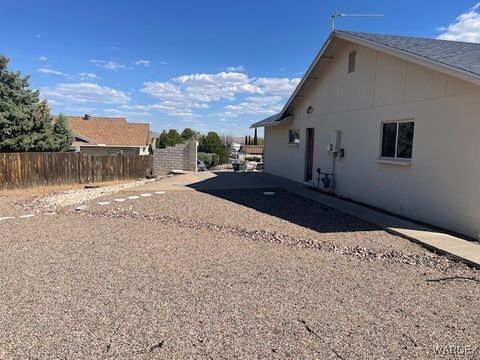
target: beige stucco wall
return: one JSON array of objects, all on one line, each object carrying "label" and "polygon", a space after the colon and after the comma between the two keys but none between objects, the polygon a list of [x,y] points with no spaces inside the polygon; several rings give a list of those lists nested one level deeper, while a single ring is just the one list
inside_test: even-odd
[{"label": "beige stucco wall", "polygon": [[[480,88],[460,80],[364,47],[356,47],[352,44],[337,57],[315,83],[306,97],[293,104],[295,117],[293,122],[279,127],[266,127],[265,132],[264,168],[266,172],[286,177],[298,181],[304,181],[305,133],[308,127],[315,127],[314,181],[316,181],[316,168],[321,167],[323,171],[332,171],[332,159],[326,148],[330,141],[331,132],[341,130],[341,147],[345,149],[345,157],[336,161],[336,194],[382,208],[393,212],[478,238],[480,233],[480,190],[478,186],[480,175]],[[381,121],[415,119],[413,154],[411,163],[407,166],[379,163]],[[288,146],[288,128],[300,128],[301,139],[299,146]],[[354,73],[348,74],[348,52],[355,47],[357,51],[356,68]],[[314,110],[310,115],[306,113],[307,106],[313,106]]]}]

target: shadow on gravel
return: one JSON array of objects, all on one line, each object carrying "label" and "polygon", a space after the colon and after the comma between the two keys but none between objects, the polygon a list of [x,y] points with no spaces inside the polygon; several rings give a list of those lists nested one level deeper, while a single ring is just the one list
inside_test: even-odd
[{"label": "shadow on gravel", "polygon": [[[250,208],[312,230],[323,233],[340,232],[371,231],[379,229],[367,223],[349,216],[333,209],[325,207],[318,203],[289,192],[280,188],[273,178],[261,173],[238,173],[227,172],[216,174],[217,176],[188,186],[200,192],[206,193]],[[242,219],[237,219],[243,226],[248,225],[249,219]],[[265,195],[264,192],[273,192],[273,195]],[[238,216],[232,212],[231,217]]]}]

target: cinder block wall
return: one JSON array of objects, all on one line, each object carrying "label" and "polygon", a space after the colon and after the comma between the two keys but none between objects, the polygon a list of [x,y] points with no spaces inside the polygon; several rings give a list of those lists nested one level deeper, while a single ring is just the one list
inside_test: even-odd
[{"label": "cinder block wall", "polygon": [[197,149],[198,143],[195,141],[190,141],[183,144],[177,144],[174,146],[168,146],[163,149],[155,149],[153,156],[153,174],[157,176],[164,176],[172,170],[176,170],[197,171]]}]

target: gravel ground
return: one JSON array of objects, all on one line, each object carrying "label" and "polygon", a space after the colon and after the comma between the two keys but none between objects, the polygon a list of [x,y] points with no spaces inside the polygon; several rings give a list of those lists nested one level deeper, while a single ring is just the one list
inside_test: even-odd
[{"label": "gravel ground", "polygon": [[37,197],[30,201],[24,202],[23,206],[28,209],[36,211],[55,211],[63,207],[80,204],[105,196],[118,193],[119,191],[131,189],[145,184],[157,181],[156,179],[140,179],[140,180],[127,183],[110,185],[108,186],[102,186],[94,188],[75,189],[48,195]]},{"label": "gravel ground", "polygon": [[[28,219],[0,222],[0,244],[0,358],[142,358],[283,359],[442,358],[435,352],[436,346],[480,346],[478,309],[480,294],[479,272],[430,253],[406,240],[384,233],[362,222],[277,189],[274,196],[265,196],[257,190],[235,190],[210,194],[187,191],[174,191],[116,203],[111,195],[88,202],[85,210],[66,207],[55,216],[40,215]],[[134,193],[123,192],[114,196],[124,198]],[[98,201],[113,202],[102,207]]]},{"label": "gravel ground", "polygon": [[[136,204],[134,210],[129,209],[122,205],[108,208],[128,214],[135,212],[139,216],[165,216],[203,223],[210,223],[223,226],[278,234],[320,242],[326,242],[339,246],[362,247],[384,251],[395,251],[413,254],[426,254],[425,250],[410,242],[382,231],[364,222],[344,214],[336,210],[322,206],[315,202],[280,189],[251,189],[249,190],[230,190],[212,191],[208,193],[185,191],[173,191],[167,192],[160,197],[149,197]],[[99,210],[104,212],[105,208],[95,205],[89,211]],[[120,196],[138,195],[138,193],[123,192]],[[271,190],[276,195],[270,196],[262,194]],[[114,197],[107,197],[101,200],[113,201]]]}]

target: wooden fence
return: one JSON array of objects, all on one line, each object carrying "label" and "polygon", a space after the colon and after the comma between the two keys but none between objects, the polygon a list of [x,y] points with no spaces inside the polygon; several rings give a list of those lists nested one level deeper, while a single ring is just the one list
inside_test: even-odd
[{"label": "wooden fence", "polygon": [[80,184],[143,178],[151,174],[152,166],[152,156],[95,156],[78,153],[0,153],[0,189],[8,189],[81,183]]}]

